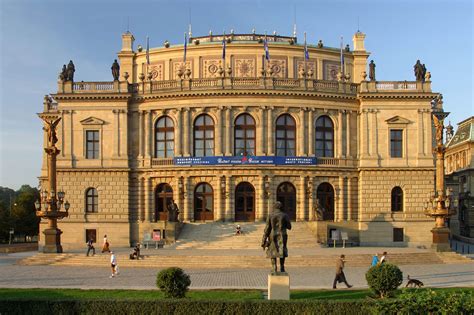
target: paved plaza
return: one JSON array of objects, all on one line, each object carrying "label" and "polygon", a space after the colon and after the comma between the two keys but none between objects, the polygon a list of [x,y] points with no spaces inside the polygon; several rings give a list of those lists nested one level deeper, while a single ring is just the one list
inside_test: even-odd
[{"label": "paved plaza", "polygon": [[[0,254],[0,287],[5,288],[69,288],[92,289],[156,289],[155,281],[158,268],[120,268],[120,275],[113,279],[109,278],[111,268],[101,267],[79,266],[74,267],[62,266],[21,266],[15,264],[17,260],[36,254],[35,252],[26,252],[28,253]],[[188,269],[184,270],[191,276],[191,289],[267,289],[268,268],[260,269],[226,269],[204,270]],[[422,280],[426,287],[474,287],[474,264],[443,264],[423,265],[410,265],[400,266],[405,278],[403,286],[405,285],[407,275]],[[299,267],[297,268],[287,268],[290,276],[291,289],[326,289],[331,288],[335,270],[333,267]],[[356,288],[366,288],[365,273],[369,267],[347,267],[345,270],[348,281]]]}]

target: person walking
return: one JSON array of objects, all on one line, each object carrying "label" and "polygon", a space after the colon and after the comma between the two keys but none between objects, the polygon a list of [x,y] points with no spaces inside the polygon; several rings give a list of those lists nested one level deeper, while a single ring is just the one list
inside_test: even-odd
[{"label": "person walking", "polygon": [[110,277],[111,278],[116,277],[114,276],[118,274],[118,269],[116,257],[113,251],[110,251],[111,256],[110,257],[111,267],[112,273]]},{"label": "person walking", "polygon": [[334,289],[338,288],[336,287],[337,283],[339,283],[343,282],[346,284],[347,288],[351,288],[353,286],[349,284],[348,285],[344,272],[343,272],[345,260],[345,255],[341,255],[336,264],[336,275],[333,284],[333,289]]},{"label": "person walking", "polygon": [[95,254],[95,249],[93,245],[93,240],[91,237],[87,243],[88,248],[86,256],[89,256],[90,251],[92,250],[93,252],[92,256],[96,255]]},{"label": "person walking", "polygon": [[374,257],[373,255],[372,260],[371,267],[373,267],[377,265],[379,261],[378,256],[378,254],[374,254]]},{"label": "person walking", "polygon": [[381,258],[380,258],[379,263],[381,266],[384,262],[385,264],[387,260],[387,253],[388,252],[384,251]]},{"label": "person walking", "polygon": [[108,235],[104,235],[103,243],[102,252],[102,253],[107,252],[111,253],[109,246],[109,244],[107,236]]}]

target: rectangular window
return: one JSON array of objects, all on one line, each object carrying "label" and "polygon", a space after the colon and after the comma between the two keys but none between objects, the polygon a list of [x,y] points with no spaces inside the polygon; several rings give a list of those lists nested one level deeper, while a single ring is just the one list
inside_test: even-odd
[{"label": "rectangular window", "polygon": [[99,157],[99,131],[97,130],[89,130],[87,131],[86,132],[86,159],[98,159]]},{"label": "rectangular window", "polygon": [[393,228],[393,242],[404,242],[404,229],[402,228]]},{"label": "rectangular window", "polygon": [[86,236],[86,242],[88,242],[91,238],[95,244],[97,242],[96,237],[96,229],[86,229],[86,233],[85,238]]},{"label": "rectangular window", "polygon": [[403,136],[402,130],[390,130],[390,152],[391,157],[396,157],[394,158],[402,157],[402,134]]}]

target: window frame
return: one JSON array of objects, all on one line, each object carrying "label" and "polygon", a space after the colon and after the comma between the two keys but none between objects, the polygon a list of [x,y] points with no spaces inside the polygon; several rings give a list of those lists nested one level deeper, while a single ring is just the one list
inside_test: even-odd
[{"label": "window frame", "polygon": [[[92,213],[98,213],[99,207],[99,197],[97,189],[93,187],[90,187],[86,189],[85,196],[85,212],[89,214]],[[91,203],[89,203],[89,198],[91,198]],[[92,192],[92,195],[89,195],[89,192]]]},{"label": "window frame", "polygon": [[[85,132],[85,159],[90,160],[95,160],[100,159],[101,155],[100,148],[100,130],[96,129],[86,129]],[[97,139],[96,140],[94,136],[92,140],[89,140],[89,133],[93,133],[97,135]],[[89,150],[89,144],[92,144],[94,150]],[[92,152],[92,156],[88,155],[90,151]],[[95,143],[97,147],[96,149],[95,147]]]},{"label": "window frame", "polygon": [[[281,115],[276,119],[275,128],[275,156],[296,156],[297,152],[297,134],[296,121],[292,115],[286,113]],[[294,132],[294,137],[289,139],[288,135],[289,130]],[[278,137],[278,131],[284,131],[284,137]],[[284,147],[280,148],[278,147],[279,141],[284,141]],[[293,121],[293,125],[288,125],[288,119],[292,119],[290,120]],[[284,118],[284,124],[279,124],[280,119]],[[289,148],[289,143],[293,141],[293,148]],[[279,150],[284,150],[284,155],[279,154]],[[290,150],[293,150],[293,154],[288,154]]]},{"label": "window frame", "polygon": [[[193,125],[193,156],[197,157],[201,157],[214,156],[215,154],[215,124],[214,120],[210,115],[206,114],[199,114],[195,119]],[[203,148],[198,150],[203,150],[203,155],[196,155],[196,141],[203,141]],[[212,141],[212,151],[209,155],[205,152],[207,151],[206,146],[209,141]],[[203,138],[197,138],[196,133],[198,131],[203,131]],[[212,138],[207,138],[206,131],[209,131],[212,130]],[[198,120],[203,116],[203,125],[197,125]],[[208,117],[212,123],[212,125],[206,123],[206,117]]]},{"label": "window frame", "polygon": [[[247,155],[251,156],[255,155],[256,143],[256,125],[255,120],[251,114],[247,113],[243,113],[238,115],[234,121],[234,151],[235,155],[239,155],[238,152],[242,150],[244,152],[240,155],[247,156]],[[247,145],[248,141],[253,141],[253,148],[248,148]],[[237,124],[237,122],[242,116],[244,120],[244,124]],[[243,148],[237,146],[237,141],[243,141]],[[253,131],[253,137],[249,137],[247,133],[248,130]],[[237,136],[238,131],[244,132],[242,137]],[[251,124],[248,123],[249,118],[251,120]]]},{"label": "window frame", "polygon": [[399,186],[396,186],[392,188],[391,193],[391,211],[392,213],[403,212],[404,210],[404,193],[403,189]]},{"label": "window frame", "polygon": [[[391,127],[389,131],[390,135],[390,158],[403,158],[404,156],[404,149],[403,151],[404,139],[404,129],[396,128],[398,129],[392,128]],[[394,132],[400,132],[400,134],[399,138],[394,138]],[[394,144],[395,145],[399,143],[399,151],[394,148]]]},{"label": "window frame", "polygon": [[[335,143],[334,139],[335,133],[334,122],[330,117],[326,115],[322,115],[316,119],[314,129],[315,133],[314,136],[314,140],[311,140],[315,142],[314,152],[316,157],[327,158],[331,158],[335,157]],[[318,155],[318,148],[318,142],[322,142],[323,146],[322,155]],[[317,122],[322,119],[324,119],[323,126],[319,127]],[[331,151],[326,150],[326,146],[327,142],[331,144]],[[332,134],[332,139],[326,139],[326,137],[329,132]],[[322,138],[318,139],[318,132],[322,132],[323,136]],[[326,122],[330,122],[331,126],[326,126]]]},{"label": "window frame", "polygon": [[[165,115],[160,117],[155,121],[154,128],[154,158],[174,158],[175,142],[175,132],[174,123],[171,117]],[[158,151],[158,143],[164,143],[164,150]],[[173,132],[173,138],[167,140],[168,132]],[[161,120],[164,120],[164,127],[158,127],[158,125]],[[172,142],[172,148],[168,153],[168,143]],[[158,134],[160,133],[164,134],[163,140],[159,139]],[[164,152],[164,156],[159,156],[158,152]],[[171,127],[167,125],[167,122],[171,123]]]}]

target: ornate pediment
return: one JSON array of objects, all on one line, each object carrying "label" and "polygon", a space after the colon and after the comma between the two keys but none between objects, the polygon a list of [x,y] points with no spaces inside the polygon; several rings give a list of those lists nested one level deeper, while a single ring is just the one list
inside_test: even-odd
[{"label": "ornate pediment", "polygon": [[395,116],[386,120],[387,124],[408,124],[412,123],[411,121],[405,118],[399,116]]},{"label": "ornate pediment", "polygon": [[104,125],[105,123],[105,121],[95,117],[89,117],[79,122],[83,125]]}]

